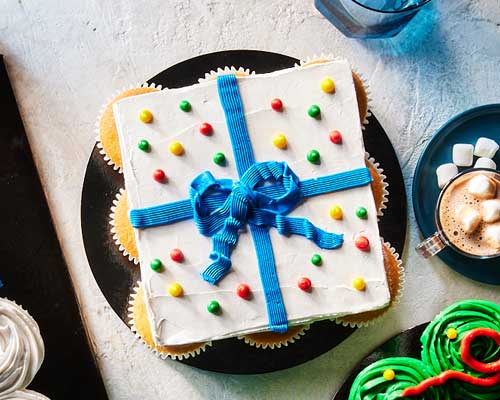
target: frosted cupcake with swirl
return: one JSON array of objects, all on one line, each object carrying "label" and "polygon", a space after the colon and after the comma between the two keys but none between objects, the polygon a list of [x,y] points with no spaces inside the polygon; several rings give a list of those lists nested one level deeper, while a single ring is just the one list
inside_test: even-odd
[{"label": "frosted cupcake with swirl", "polygon": [[0,399],[46,399],[46,397],[25,389],[31,382],[40,368],[45,355],[44,345],[39,328],[35,320],[22,308],[14,302],[0,297]]}]

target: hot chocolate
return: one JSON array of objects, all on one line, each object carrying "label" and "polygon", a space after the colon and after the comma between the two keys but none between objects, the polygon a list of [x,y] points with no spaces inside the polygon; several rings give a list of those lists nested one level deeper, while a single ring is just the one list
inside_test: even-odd
[{"label": "hot chocolate", "polygon": [[471,255],[482,257],[500,254],[500,239],[496,234],[500,229],[500,221],[495,218],[496,209],[500,204],[500,174],[483,170],[481,171],[472,171],[463,175],[452,181],[442,194],[438,212],[442,231],[451,244],[462,251]]}]

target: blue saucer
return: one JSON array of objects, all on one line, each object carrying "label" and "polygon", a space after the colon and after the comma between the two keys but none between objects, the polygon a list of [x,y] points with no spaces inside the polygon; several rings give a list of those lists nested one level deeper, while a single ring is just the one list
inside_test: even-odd
[{"label": "blue saucer", "polygon": [[[437,184],[436,169],[439,165],[452,162],[452,148],[454,144],[461,143],[475,144],[478,137],[488,137],[500,143],[500,104],[490,104],[471,109],[456,116],[443,125],[432,138],[423,152],[417,164],[413,180],[412,199],[417,223],[424,237],[430,237],[436,230],[434,219],[434,211],[440,191]],[[445,248],[438,256],[451,268],[469,278],[486,283],[500,285],[500,258],[485,260],[475,260],[459,254],[449,248]],[[500,150],[494,157],[498,169],[500,165]]]}]

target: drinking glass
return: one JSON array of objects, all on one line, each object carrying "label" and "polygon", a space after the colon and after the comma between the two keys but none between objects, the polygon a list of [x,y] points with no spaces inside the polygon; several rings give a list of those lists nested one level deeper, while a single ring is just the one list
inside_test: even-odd
[{"label": "drinking glass", "polygon": [[352,38],[385,38],[392,37],[398,34],[406,25],[430,0],[315,0],[315,6],[325,17],[345,35]]}]

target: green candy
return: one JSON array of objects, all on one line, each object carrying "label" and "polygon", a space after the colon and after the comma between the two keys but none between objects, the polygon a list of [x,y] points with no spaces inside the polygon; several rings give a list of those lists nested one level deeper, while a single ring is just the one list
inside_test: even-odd
[{"label": "green candy", "polygon": [[182,111],[187,112],[189,112],[191,109],[192,108],[190,102],[186,100],[182,100],[179,105],[179,107]]},{"label": "green candy", "polygon": [[318,164],[320,160],[320,155],[318,151],[313,149],[312,151],[311,149],[307,155],[307,160],[312,163],[314,164]]},{"label": "green candy", "polygon": [[217,152],[213,158],[214,163],[220,166],[224,166],[226,162],[226,158],[224,154],[220,152]]},{"label": "green candy", "polygon": [[145,152],[148,152],[150,149],[150,145],[148,141],[144,139],[139,141],[138,146],[139,149]]},{"label": "green candy", "polygon": [[361,219],[366,219],[368,215],[368,212],[366,208],[364,207],[358,207],[356,210],[356,216]]},{"label": "green candy", "polygon": [[317,105],[311,105],[309,109],[308,110],[308,115],[312,118],[317,118],[320,116],[321,112],[320,107]]},{"label": "green candy", "polygon": [[161,260],[156,258],[157,259],[153,259],[150,264],[151,269],[157,272],[161,271],[162,267],[162,263]]},{"label": "green candy", "polygon": [[212,300],[207,306],[208,313],[209,312],[213,314],[217,314],[219,313],[221,308],[219,303],[215,300]]},{"label": "green candy", "polygon": [[320,266],[322,263],[322,259],[321,255],[317,254],[314,254],[311,259],[311,263],[316,266]]}]

